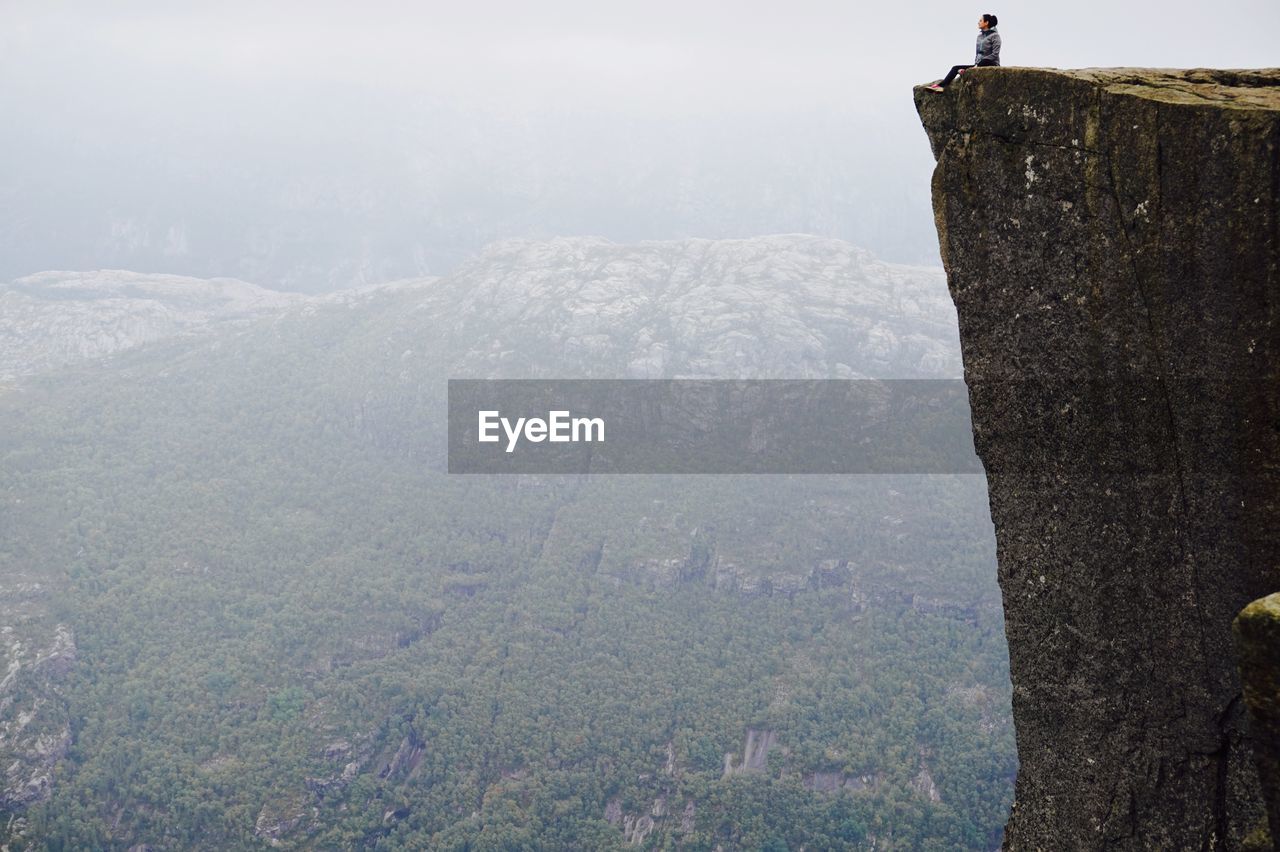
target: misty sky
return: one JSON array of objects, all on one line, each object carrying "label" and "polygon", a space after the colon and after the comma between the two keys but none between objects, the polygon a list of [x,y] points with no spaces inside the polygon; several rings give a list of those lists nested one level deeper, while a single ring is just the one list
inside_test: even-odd
[{"label": "misty sky", "polygon": [[[934,262],[926,183],[932,160],[912,108],[910,87],[971,58],[977,17],[986,10],[1000,15],[1005,65],[1213,67],[1280,66],[1280,2],[1032,4],[980,7],[935,0],[920,3],[726,2],[604,4],[579,0],[459,4],[286,2],[190,5],[161,2],[0,2],[0,193],[9,200],[0,220],[0,279],[44,268],[118,265],[155,271],[259,276],[266,285],[319,289],[410,273],[443,271],[488,239],[592,231],[617,239],[749,235],[757,231],[802,230],[851,239],[891,259]],[[353,233],[351,246],[309,265],[299,262],[313,244],[331,246],[337,233]],[[322,283],[305,283],[329,262],[348,270]],[[380,267],[379,251],[401,259]]]},{"label": "misty sky", "polygon": [[585,98],[635,98],[636,108],[691,104],[727,108],[765,104],[825,103],[903,95],[906,87],[969,55],[977,16],[987,10],[1000,15],[1007,64],[1057,66],[1260,67],[1280,65],[1280,4],[1265,2],[1122,4],[1092,0],[1068,4],[1018,3],[989,8],[942,1],[872,4],[807,0],[786,3],[721,0],[611,4],[590,0],[540,0],[465,4],[289,2],[208,4],[193,8],[168,2],[38,2],[5,2],[0,37],[8,84],[17,84],[32,66],[84,57],[83,74],[111,71],[89,65],[96,56],[110,56],[172,71],[204,70],[229,77],[295,77],[307,80],[353,80],[398,88],[527,97],[568,93]]}]

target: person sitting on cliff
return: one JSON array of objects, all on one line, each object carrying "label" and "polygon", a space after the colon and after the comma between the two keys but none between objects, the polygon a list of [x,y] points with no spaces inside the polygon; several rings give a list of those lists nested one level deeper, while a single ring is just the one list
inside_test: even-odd
[{"label": "person sitting on cliff", "polygon": [[993,14],[983,14],[978,22],[979,32],[977,37],[975,63],[971,65],[957,65],[952,67],[944,79],[927,87],[929,90],[941,92],[960,74],[968,68],[977,67],[1000,66],[1001,37],[997,31],[997,16]]}]

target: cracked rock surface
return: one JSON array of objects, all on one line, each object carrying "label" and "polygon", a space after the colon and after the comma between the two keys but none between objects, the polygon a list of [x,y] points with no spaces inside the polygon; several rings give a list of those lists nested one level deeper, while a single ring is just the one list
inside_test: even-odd
[{"label": "cracked rock surface", "polygon": [[1113,848],[1235,848],[1266,820],[1249,746],[1232,645],[1231,621],[1246,603],[1280,588],[1280,163],[1280,71],[972,69],[943,94],[916,88],[915,100],[937,161],[932,195],[941,250],[958,316],[977,448],[987,470],[1009,644],[1020,769],[1005,845],[1010,849]]}]

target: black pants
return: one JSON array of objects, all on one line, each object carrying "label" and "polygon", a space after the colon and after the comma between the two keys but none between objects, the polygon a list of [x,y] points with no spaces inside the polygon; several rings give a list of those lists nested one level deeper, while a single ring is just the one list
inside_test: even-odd
[{"label": "black pants", "polygon": [[939,85],[944,88],[951,84],[956,77],[961,71],[974,67],[973,65],[957,65],[953,66]]},{"label": "black pants", "polygon": [[987,60],[976,65],[957,65],[952,67],[946,76],[939,85],[944,88],[948,86],[962,70],[966,70],[975,67],[980,67],[992,64]]}]

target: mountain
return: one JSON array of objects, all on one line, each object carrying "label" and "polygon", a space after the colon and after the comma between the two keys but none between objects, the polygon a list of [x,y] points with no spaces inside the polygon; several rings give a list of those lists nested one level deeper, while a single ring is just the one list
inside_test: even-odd
[{"label": "mountain", "polygon": [[546,242],[510,241],[492,246],[444,280],[442,287],[459,336],[484,338],[493,348],[468,352],[458,368],[475,375],[529,377],[590,365],[591,375],[615,378],[883,378],[960,377],[953,308],[938,269],[886,263],[842,241],[798,234],[741,240],[679,240],[620,246],[601,239],[559,239]]},{"label": "mountain", "polygon": [[206,280],[172,275],[147,275],[118,270],[104,270],[92,272],[43,272],[0,285],[0,382],[88,359],[98,358],[218,323],[240,321],[275,314],[303,297],[269,290],[231,278]]},{"label": "mountain", "polygon": [[3,740],[5,836],[11,847],[350,848],[619,848],[662,842],[680,848],[989,846],[999,839],[1013,773],[1008,681],[983,480],[964,476],[451,476],[443,473],[444,384],[451,376],[947,376],[957,361],[949,307],[938,270],[891,266],[837,241],[786,235],[742,241],[617,244],[590,238],[496,244],[448,277],[283,304],[255,319],[210,322],[200,330],[26,376],[0,394],[0,559],[13,583],[0,602],[20,676],[1,687],[0,722],[22,735]]},{"label": "mountain", "polygon": [[[272,291],[233,279],[203,279],[108,270],[82,273],[44,272],[0,285],[0,378],[12,379],[222,324],[315,310],[327,304],[350,305],[410,291],[408,311],[427,312],[457,340],[458,369],[479,375],[533,377],[529,369],[582,371],[614,378],[755,378],[958,377],[960,371],[954,316],[939,269],[886,263],[839,240],[792,235],[728,241],[690,240],[620,245],[594,238],[502,242],[489,247],[446,279],[413,279],[317,297]],[[467,347],[468,339],[484,339],[484,348]],[[538,369],[529,364],[531,357],[546,362]]]}]

